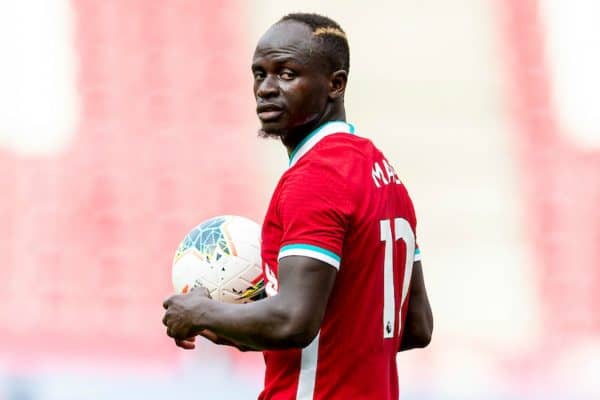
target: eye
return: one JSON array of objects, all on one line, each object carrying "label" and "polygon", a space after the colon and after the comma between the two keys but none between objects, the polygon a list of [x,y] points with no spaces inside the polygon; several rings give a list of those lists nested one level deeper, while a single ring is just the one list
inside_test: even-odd
[{"label": "eye", "polygon": [[293,80],[296,76],[296,74],[292,71],[288,69],[285,69],[280,72],[280,78],[284,80]]},{"label": "eye", "polygon": [[265,75],[263,71],[258,70],[254,70],[253,73],[254,79],[256,80],[260,80],[264,79]]}]

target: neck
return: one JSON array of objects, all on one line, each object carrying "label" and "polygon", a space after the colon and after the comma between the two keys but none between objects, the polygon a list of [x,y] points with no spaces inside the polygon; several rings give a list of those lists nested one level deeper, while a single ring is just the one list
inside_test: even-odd
[{"label": "neck", "polygon": [[346,115],[343,106],[338,109],[332,108],[325,111],[321,117],[304,125],[302,125],[292,130],[286,135],[281,138],[282,142],[290,155],[296,147],[312,132],[321,125],[331,121],[346,121]]}]

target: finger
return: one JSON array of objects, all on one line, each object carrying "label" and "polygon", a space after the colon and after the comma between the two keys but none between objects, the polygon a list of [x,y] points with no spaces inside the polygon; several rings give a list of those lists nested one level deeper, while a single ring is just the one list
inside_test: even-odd
[{"label": "finger", "polygon": [[210,292],[207,288],[197,281],[195,285],[192,288],[189,293],[195,292],[194,293],[200,294],[210,299],[212,299]]},{"label": "finger", "polygon": [[218,344],[219,341],[219,337],[213,332],[209,330],[206,329],[202,331],[199,334],[205,338],[216,344]]},{"label": "finger", "polygon": [[194,340],[196,338],[191,338],[192,340],[187,339],[185,340],[175,340],[175,342],[177,346],[187,350],[190,350],[195,349],[195,345]]},{"label": "finger", "polygon": [[167,327],[167,335],[172,338],[177,339],[185,339],[185,337],[179,337],[181,336],[177,334],[177,330],[175,326],[172,325]]},{"label": "finger", "polygon": [[169,306],[171,305],[173,296],[170,296],[170,297],[166,299],[163,303],[163,308],[168,309]]},{"label": "finger", "polygon": [[169,336],[177,340],[186,340],[190,335],[189,331],[181,326],[177,326],[177,324],[170,326],[167,331],[168,336]]},{"label": "finger", "polygon": [[213,343],[219,345],[224,345],[236,347],[240,347],[238,345],[231,341],[227,339],[225,339],[219,336],[213,332],[209,330],[204,330],[199,334],[204,337]]}]

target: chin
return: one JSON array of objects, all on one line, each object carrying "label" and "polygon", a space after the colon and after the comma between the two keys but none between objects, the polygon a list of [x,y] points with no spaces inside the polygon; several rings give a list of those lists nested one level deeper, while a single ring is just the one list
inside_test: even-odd
[{"label": "chin", "polygon": [[279,139],[282,137],[278,134],[275,134],[267,132],[266,132],[260,128],[258,131],[258,136],[261,138],[269,139],[270,138],[275,139]]},{"label": "chin", "polygon": [[261,127],[258,131],[258,135],[261,137],[280,138],[285,137],[287,130],[275,123],[263,123]]}]

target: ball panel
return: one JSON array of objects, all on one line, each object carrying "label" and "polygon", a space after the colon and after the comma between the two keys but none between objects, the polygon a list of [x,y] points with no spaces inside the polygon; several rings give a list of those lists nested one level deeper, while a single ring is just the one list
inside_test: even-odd
[{"label": "ball panel", "polygon": [[210,267],[193,248],[189,249],[178,257],[172,268],[172,281],[174,289],[176,293],[182,293],[185,287],[191,288],[196,280],[206,280],[205,277],[210,272]]},{"label": "ball panel", "polygon": [[178,248],[174,258],[172,270],[173,285],[176,292],[180,293],[187,288],[193,287],[197,281],[207,288],[215,300],[232,303],[247,302],[260,298],[263,292],[260,250],[260,226],[248,218],[231,215],[213,217],[196,226],[184,239]]}]

